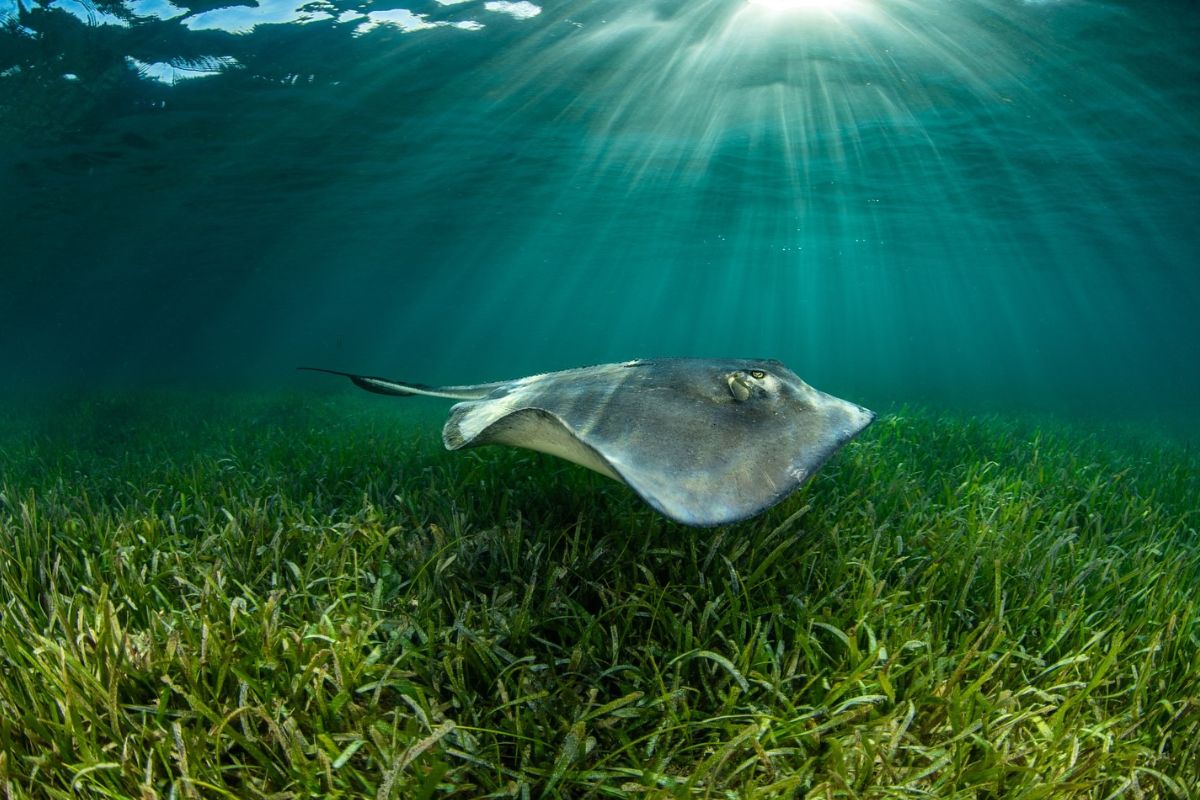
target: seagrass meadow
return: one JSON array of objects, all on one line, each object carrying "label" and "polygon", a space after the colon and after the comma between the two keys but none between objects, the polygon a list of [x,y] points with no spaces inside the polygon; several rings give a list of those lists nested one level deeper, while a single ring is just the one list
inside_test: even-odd
[{"label": "seagrass meadow", "polygon": [[593,797],[598,798],[1197,798],[1200,784],[1200,556],[1197,457],[1186,432],[1018,415],[957,415],[917,408],[892,408],[790,500],[747,523],[701,531],[666,522],[618,483],[549,457],[499,447],[445,454],[436,436],[444,404],[414,400],[391,406],[356,396],[142,394],[97,394],[6,408],[0,429],[0,796],[7,798]]}]

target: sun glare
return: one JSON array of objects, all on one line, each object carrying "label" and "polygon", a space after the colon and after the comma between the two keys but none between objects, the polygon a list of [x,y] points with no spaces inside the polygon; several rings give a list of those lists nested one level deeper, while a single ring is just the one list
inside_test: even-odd
[{"label": "sun glare", "polygon": [[771,12],[796,12],[815,11],[834,12],[848,9],[858,4],[858,0],[747,0],[749,5]]}]

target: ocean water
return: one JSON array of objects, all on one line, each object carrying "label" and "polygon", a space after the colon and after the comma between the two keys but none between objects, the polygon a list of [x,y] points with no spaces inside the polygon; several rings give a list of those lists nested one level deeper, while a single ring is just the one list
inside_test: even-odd
[{"label": "ocean water", "polygon": [[692,0],[688,2],[378,2],[263,0],[257,4],[0,0],[0,384],[8,394],[109,389],[348,391],[293,367],[309,364],[432,383],[482,381],[641,356],[778,357],[815,386],[876,408],[922,405],[1186,418],[1200,406],[1200,16],[1197,3],[1068,0]]}]

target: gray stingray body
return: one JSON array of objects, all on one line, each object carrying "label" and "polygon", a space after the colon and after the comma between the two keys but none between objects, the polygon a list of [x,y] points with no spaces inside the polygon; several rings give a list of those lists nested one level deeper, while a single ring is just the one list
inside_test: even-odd
[{"label": "gray stingray body", "polygon": [[481,385],[433,387],[337,371],[368,391],[397,396],[420,395],[457,399],[442,432],[445,446],[451,450],[491,443],[523,447],[559,456],[627,484],[654,508],[671,519],[688,525],[711,526],[738,521],[766,510],[802,485],[832,454],[872,422],[873,412],[814,389],[776,360],[657,359],[580,368]]}]

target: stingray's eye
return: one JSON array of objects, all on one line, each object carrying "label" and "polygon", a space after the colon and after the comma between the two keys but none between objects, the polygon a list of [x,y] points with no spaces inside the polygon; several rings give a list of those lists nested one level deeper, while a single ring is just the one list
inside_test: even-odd
[{"label": "stingray's eye", "polygon": [[753,370],[749,372],[754,379],[760,380],[766,377],[765,371],[759,370]]}]

